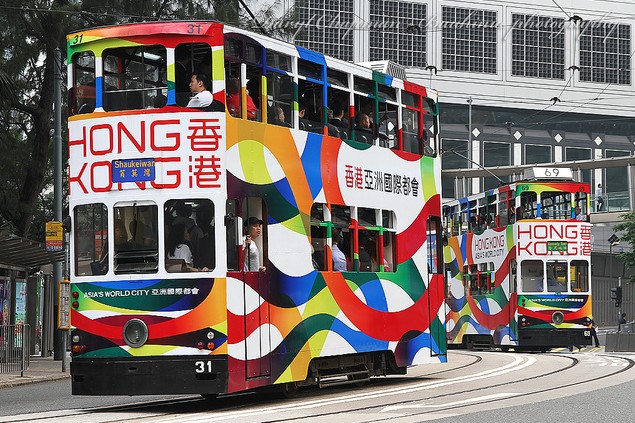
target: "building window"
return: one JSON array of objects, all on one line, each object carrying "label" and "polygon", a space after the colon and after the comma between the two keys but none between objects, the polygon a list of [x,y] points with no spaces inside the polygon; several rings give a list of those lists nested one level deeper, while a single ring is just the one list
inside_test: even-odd
[{"label": "building window", "polygon": [[552,147],[548,145],[525,145],[525,164],[552,163]]},{"label": "building window", "polygon": [[580,35],[580,80],[587,82],[607,83],[627,85],[631,83],[631,73],[630,69],[631,55],[631,33],[630,26],[596,21],[590,21],[582,24]]},{"label": "building window", "polygon": [[444,70],[452,70],[496,74],[497,62],[497,13],[492,11],[443,6],[442,11],[442,65]]},{"label": "building window", "polygon": [[512,14],[512,75],[543,78],[564,79],[564,19],[530,15]]},{"label": "building window", "polygon": [[[610,167],[605,169],[605,191],[612,194],[609,199],[613,199],[622,198],[619,200],[615,200],[613,205],[615,206],[618,201],[628,204],[628,171],[626,166],[623,167]],[[618,150],[610,150],[606,149],[605,154],[606,158],[630,156],[630,151]]]},{"label": "building window", "polygon": [[302,28],[296,36],[295,41],[300,46],[347,61],[353,61],[353,17],[353,0],[341,0],[336,2],[329,0],[297,0],[294,7],[298,22]]},{"label": "building window", "polygon": [[[443,139],[442,142],[443,148],[446,152],[442,155],[442,169],[464,169],[469,167],[467,158],[468,154],[468,141],[464,140],[448,139]],[[442,177],[442,196],[445,198],[454,198],[455,196],[454,178]],[[455,151],[461,155],[453,154]]]},{"label": "building window", "polygon": [[[590,160],[592,157],[592,152],[590,148],[583,148],[567,147],[565,150],[565,161],[584,160]],[[591,183],[591,169],[581,170],[582,176],[582,181],[587,183]]]},{"label": "building window", "polygon": [[[493,142],[483,142],[483,166],[487,168],[498,166],[507,166],[511,164],[511,145],[507,143]],[[493,177],[483,177],[484,185],[484,189],[492,189],[499,186],[499,180]],[[509,179],[509,177],[502,177],[501,179],[505,180]]]},{"label": "building window", "polygon": [[388,0],[370,0],[370,20],[372,29],[370,33],[370,61],[391,60],[405,66],[412,67],[425,67],[427,63],[426,54],[426,4]]}]

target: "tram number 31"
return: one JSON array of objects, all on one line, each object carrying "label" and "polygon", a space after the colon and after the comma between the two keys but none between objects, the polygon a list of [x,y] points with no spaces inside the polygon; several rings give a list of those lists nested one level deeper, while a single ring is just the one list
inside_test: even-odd
[{"label": "tram number 31", "polygon": [[197,374],[206,373],[212,373],[212,361],[198,361],[196,362],[195,363],[195,371]]}]

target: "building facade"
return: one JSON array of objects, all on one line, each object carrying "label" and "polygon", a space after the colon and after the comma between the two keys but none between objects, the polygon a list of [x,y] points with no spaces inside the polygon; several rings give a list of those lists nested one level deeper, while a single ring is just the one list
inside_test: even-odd
[{"label": "building facade", "polygon": [[[284,10],[297,21],[294,43],[346,60],[358,62],[391,60],[405,66],[409,79],[438,90],[441,115],[440,134],[444,150],[443,169],[455,169],[534,164],[628,156],[635,154],[634,52],[635,3],[606,0],[536,0],[529,2],[502,0],[463,1],[441,0],[284,0]],[[621,212],[631,209],[634,174],[629,166],[599,167],[579,171],[581,178],[592,185],[592,194],[601,183],[604,212],[616,212],[614,218],[602,219],[593,244],[598,263],[607,263],[608,242],[604,239]],[[450,177],[443,180],[443,195],[447,198],[473,193],[495,186],[499,182],[489,177],[472,178],[459,185]],[[607,277],[609,284],[629,270],[622,268],[619,275],[605,273],[615,266],[603,265],[594,270],[594,278]]]}]

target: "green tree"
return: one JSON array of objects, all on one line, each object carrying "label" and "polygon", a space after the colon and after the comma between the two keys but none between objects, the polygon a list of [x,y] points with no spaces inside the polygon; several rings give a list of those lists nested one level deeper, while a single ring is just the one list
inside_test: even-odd
[{"label": "green tree", "polygon": [[[630,212],[621,215],[623,222],[616,225],[613,228],[618,235],[621,241],[631,246],[631,251],[625,251],[617,255],[618,257],[627,267],[635,268],[635,212]],[[635,272],[629,278],[629,282],[635,282]]]},{"label": "green tree", "polygon": [[[63,64],[65,53],[65,34],[84,28],[111,24],[158,20],[197,19],[211,19],[215,16],[220,21],[252,28],[253,21],[242,12],[247,3],[237,0],[24,0],[14,5],[0,4],[0,76],[0,161],[0,220],[4,227],[12,227],[17,235],[39,239],[43,238],[45,221],[52,219],[52,142],[54,86],[54,55],[57,48],[61,49]],[[271,7],[262,9],[267,13],[271,14]],[[63,108],[63,121],[67,117]]]}]

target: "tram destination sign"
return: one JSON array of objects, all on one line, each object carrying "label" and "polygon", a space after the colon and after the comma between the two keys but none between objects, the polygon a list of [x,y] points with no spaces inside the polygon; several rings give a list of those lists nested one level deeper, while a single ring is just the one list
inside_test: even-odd
[{"label": "tram destination sign", "polygon": [[117,183],[126,182],[130,182],[155,181],[155,159],[119,159],[112,162],[112,181]]},{"label": "tram destination sign", "polygon": [[547,251],[558,252],[567,252],[568,250],[568,242],[566,241],[548,241],[547,244]]}]

